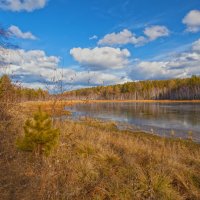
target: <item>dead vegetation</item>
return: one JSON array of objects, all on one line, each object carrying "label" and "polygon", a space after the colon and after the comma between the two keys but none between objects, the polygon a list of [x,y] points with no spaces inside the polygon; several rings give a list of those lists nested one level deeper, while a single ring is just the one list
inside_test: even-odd
[{"label": "dead vegetation", "polygon": [[27,101],[29,102],[24,102],[20,104],[22,108],[24,113],[27,115],[31,116],[33,113],[37,111],[39,107],[44,111],[50,115],[56,117],[62,116],[63,115],[67,115],[67,116],[71,114],[68,110],[65,109],[66,106],[69,106],[73,104],[72,102],[68,101],[69,102],[63,101]]},{"label": "dead vegetation", "polygon": [[57,120],[54,125],[60,130],[60,139],[59,144],[49,157],[46,157],[42,160],[30,153],[21,152],[16,149],[15,141],[18,136],[23,135],[23,124],[28,115],[18,111],[9,126],[0,133],[1,138],[0,155],[0,191],[2,199],[25,199],[29,200],[34,199],[50,199],[54,200],[61,199],[75,199],[79,200],[84,199],[143,199],[172,199],[176,200],[181,199],[200,199],[200,146],[188,140],[168,139],[150,135],[139,132],[119,131],[113,122],[108,122],[104,123],[100,121],[89,119],[85,119],[78,121],[67,120],[63,121]]}]

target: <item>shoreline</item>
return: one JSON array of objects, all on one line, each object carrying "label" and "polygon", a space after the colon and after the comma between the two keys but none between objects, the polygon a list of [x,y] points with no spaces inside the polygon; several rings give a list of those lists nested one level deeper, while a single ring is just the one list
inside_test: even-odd
[{"label": "shoreline", "polygon": [[[139,132],[142,133],[161,138],[169,139],[173,139],[184,140],[184,141],[189,140],[195,143],[200,144],[200,139],[196,137],[195,138],[196,132],[194,136],[192,131],[192,139],[191,136],[189,134],[190,131],[175,129],[166,129],[158,128],[154,126],[139,126],[136,124],[130,124],[126,122],[122,122],[110,119],[100,118],[92,116],[91,117],[85,116],[80,116],[82,115],[78,116],[74,117],[76,118],[70,117],[70,120],[74,121],[78,120],[76,121],[88,120],[101,122],[105,123],[108,122],[116,124],[117,130],[120,131],[127,131],[134,134]],[[163,132],[160,131],[165,131]]]},{"label": "shoreline", "polygon": [[[200,103],[200,100],[80,100],[80,102],[95,103],[119,103],[117,102],[122,103],[130,103],[128,102],[133,103]],[[73,99],[72,102],[74,101]],[[75,101],[76,103],[76,100]]]},{"label": "shoreline", "polygon": [[[107,103],[200,103],[200,100],[172,100],[174,101],[168,100],[64,100],[66,101],[60,100],[62,101],[57,101],[56,103],[53,101],[29,101],[21,103],[22,105],[26,107],[30,110],[34,111],[40,106],[47,112],[51,115],[50,113],[53,112],[55,113],[52,115],[58,115],[56,116],[64,115],[68,116],[72,115],[72,112],[67,109],[68,106],[68,108],[74,105],[79,104],[86,104]],[[143,127],[137,127],[137,125],[136,124],[132,125],[124,123],[122,124],[125,125],[130,126],[128,129],[131,127],[131,132],[139,131],[143,132],[147,134],[154,135],[161,137],[165,137],[170,138],[171,133],[169,132],[171,131],[165,131],[164,136],[163,135],[158,133],[160,132],[155,130],[155,126],[151,128],[155,131],[152,133],[150,129],[146,129]],[[176,138],[182,137],[181,138],[186,140],[188,136],[184,134],[183,135],[176,132]],[[91,117],[93,119],[105,121],[102,119]],[[53,111],[52,109],[55,105],[55,110]],[[114,122],[118,124],[118,122],[114,120],[115,121]],[[195,137],[195,143],[197,139]],[[121,129],[118,126],[119,130]],[[134,127],[136,128],[134,131]],[[109,120],[112,121],[114,121],[113,120]],[[200,141],[197,142],[200,143]]]},{"label": "shoreline", "polygon": [[60,100],[54,101],[54,100],[36,101],[29,101],[21,102],[20,104],[53,104],[55,101],[56,103],[54,104],[61,104],[72,105],[80,103],[200,103],[200,100],[93,100],[89,99],[91,100]]}]

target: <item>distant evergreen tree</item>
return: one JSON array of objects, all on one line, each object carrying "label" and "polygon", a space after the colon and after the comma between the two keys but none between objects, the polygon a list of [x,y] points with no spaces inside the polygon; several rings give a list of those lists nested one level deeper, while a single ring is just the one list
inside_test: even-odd
[{"label": "distant evergreen tree", "polygon": [[59,130],[52,127],[52,122],[48,114],[44,112],[39,108],[38,112],[35,113],[33,118],[32,119],[28,119],[25,123],[24,130],[25,135],[24,136],[21,140],[19,138],[17,141],[17,146],[20,150],[33,152],[37,155],[43,155],[41,154],[49,155],[49,154],[53,148],[57,143],[58,142]]}]

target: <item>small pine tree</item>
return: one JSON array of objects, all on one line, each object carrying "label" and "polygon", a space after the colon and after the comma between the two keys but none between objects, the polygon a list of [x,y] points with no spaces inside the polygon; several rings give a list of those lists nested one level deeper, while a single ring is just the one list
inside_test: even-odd
[{"label": "small pine tree", "polygon": [[52,149],[57,143],[58,142],[59,130],[52,127],[52,122],[48,114],[44,112],[39,108],[39,110],[35,113],[33,118],[26,121],[24,127],[24,132],[25,134],[23,138],[17,140],[17,146],[20,150],[33,152],[37,155],[43,155],[41,154],[49,155]]}]

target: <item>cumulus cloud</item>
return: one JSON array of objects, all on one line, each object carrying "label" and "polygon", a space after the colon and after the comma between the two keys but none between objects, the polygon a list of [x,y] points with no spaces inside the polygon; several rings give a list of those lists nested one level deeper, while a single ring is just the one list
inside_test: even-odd
[{"label": "cumulus cloud", "polygon": [[129,44],[139,45],[143,44],[145,42],[145,38],[142,36],[138,37],[137,38],[135,34],[130,31],[126,29],[124,29],[124,30],[118,33],[113,33],[105,35],[102,39],[98,41],[98,44],[101,45],[123,45],[127,44],[131,43]]},{"label": "cumulus cloud", "polygon": [[45,88],[52,89],[55,84],[55,80],[62,80],[65,89],[72,89],[79,88],[85,86],[93,86],[105,84],[105,85],[112,84],[122,83],[128,81],[129,79],[125,77],[121,77],[120,75],[116,75],[104,72],[96,71],[77,71],[70,68],[62,68],[59,66],[60,58],[55,56],[48,56],[45,52],[40,50],[36,50],[26,51],[21,49],[17,50],[5,49],[0,49],[2,53],[0,55],[0,60],[4,61],[3,65],[0,65],[0,75],[6,72],[12,76],[14,81],[21,82],[23,86],[27,87],[36,88],[40,87],[41,88]]},{"label": "cumulus cloud", "polygon": [[[88,71],[90,72],[84,71],[80,71],[78,72],[74,70],[66,69],[64,71],[65,82],[69,84],[69,77],[74,80],[70,83],[74,85],[78,85],[87,86],[107,85],[124,83],[131,80],[126,77],[116,75],[109,73],[97,71]],[[71,74],[71,76],[68,75]]]},{"label": "cumulus cloud", "polygon": [[129,62],[128,59],[129,55],[130,57],[130,52],[126,49],[115,48],[109,47],[97,47],[92,49],[88,48],[74,48],[70,50],[70,54],[72,55],[74,59],[80,63],[80,65],[86,68],[93,70],[97,70],[114,69],[120,69],[126,67]]},{"label": "cumulus cloud", "polygon": [[44,7],[45,7],[45,6],[47,2],[47,0],[0,0],[0,8],[5,10],[18,11],[28,11],[28,12],[32,11],[36,9],[40,9]]},{"label": "cumulus cloud", "polygon": [[183,19],[182,21],[187,27],[186,31],[191,32],[196,32],[200,31],[200,10],[191,10]]},{"label": "cumulus cloud", "polygon": [[[62,80],[65,89],[74,89],[82,87],[116,84],[122,83],[133,80],[157,79],[178,78],[187,77],[193,75],[200,75],[200,39],[195,41],[187,51],[177,54],[173,54],[170,58],[166,58],[159,61],[144,61],[136,60],[137,64],[131,64],[128,60],[130,53],[125,49],[107,47],[88,49],[75,48],[71,50],[71,55],[82,65],[90,66],[88,71],[83,68],[79,68],[79,70],[69,67],[62,68],[59,66],[60,58],[56,56],[48,56],[44,51],[38,50],[31,50],[27,51],[20,49],[0,49],[0,59],[2,62],[0,66],[0,75],[5,72],[11,74],[14,81],[19,81],[24,86],[35,88],[41,87],[44,88],[53,88],[55,83],[54,80]],[[124,68],[120,68],[123,66],[127,66]]]},{"label": "cumulus cloud", "polygon": [[[60,59],[58,57],[52,56],[47,56],[44,51],[39,50],[35,50],[27,51],[21,49],[17,50],[14,50],[8,49],[3,51],[5,52],[2,54],[0,59],[5,61],[3,62],[8,64],[4,66],[7,66],[7,72],[12,75],[17,79],[20,81],[27,83],[33,82],[37,82],[39,81],[44,83],[47,82],[51,82],[51,81],[53,77],[53,73],[58,64]],[[3,66],[2,66],[0,66],[0,67],[3,71]],[[1,73],[3,73],[2,70]]]},{"label": "cumulus cloud", "polygon": [[36,36],[35,36],[30,32],[22,32],[19,28],[19,27],[13,25],[9,27],[8,30],[10,34],[18,38],[26,39],[35,40],[37,39]]},{"label": "cumulus cloud", "polygon": [[144,33],[148,38],[151,41],[155,40],[160,37],[164,37],[169,36],[170,32],[167,27],[163,26],[161,26],[155,25],[157,26],[153,26],[145,28]]},{"label": "cumulus cloud", "polygon": [[135,34],[130,31],[126,29],[118,33],[111,33],[106,35],[100,40],[98,42],[99,45],[121,45],[132,44],[136,46],[140,46],[145,44],[149,42],[157,39],[157,38],[169,36],[170,32],[168,28],[164,26],[160,26],[156,25],[157,26],[153,26],[145,28],[144,33],[145,37],[143,36],[138,36],[137,38],[136,34]]},{"label": "cumulus cloud", "polygon": [[200,38],[199,40],[195,41],[192,46],[192,50],[195,52],[199,52],[200,54]]},{"label": "cumulus cloud", "polygon": [[200,75],[200,40],[198,40],[192,44],[191,49],[187,51],[182,53],[176,54],[175,53],[173,57],[168,58],[168,60],[162,61],[141,61],[133,67],[133,69],[131,73],[131,77],[136,80],[153,79],[160,79],[175,78],[179,78],[188,77],[194,75]]}]

